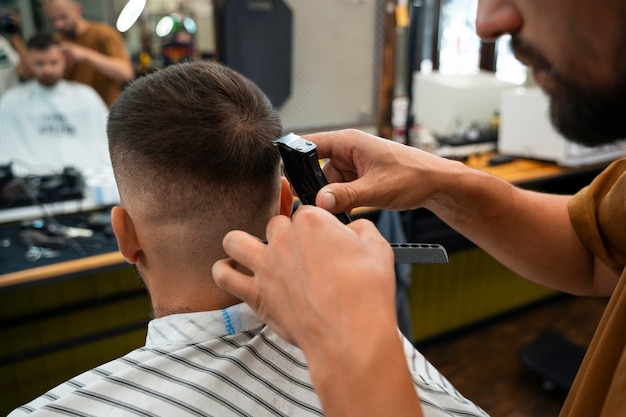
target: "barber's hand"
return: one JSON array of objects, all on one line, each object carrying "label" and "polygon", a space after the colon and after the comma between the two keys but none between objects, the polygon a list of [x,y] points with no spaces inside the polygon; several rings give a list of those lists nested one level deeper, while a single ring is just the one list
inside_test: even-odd
[{"label": "barber's hand", "polygon": [[8,15],[11,21],[12,25],[7,33],[10,35],[16,35],[21,36],[21,16],[18,10],[11,10]]},{"label": "barber's hand", "polygon": [[62,43],[62,49],[66,58],[68,65],[85,60],[90,52],[90,49],[67,41]]},{"label": "barber's hand", "polygon": [[[225,251],[232,259],[217,261],[213,267],[213,276],[217,285],[248,303],[281,337],[303,349],[307,353],[316,354],[324,350],[321,344],[338,342],[366,344],[373,328],[396,329],[394,260],[391,248],[372,223],[366,220],[357,220],[346,226],[325,210],[312,206],[300,206],[292,218],[277,216],[270,221],[267,228],[267,245],[243,231],[233,231],[226,235],[223,242]],[[246,274],[241,267],[251,271],[252,275]]]},{"label": "barber's hand", "polygon": [[323,169],[326,177],[330,183],[319,191],[316,197],[316,205],[334,213],[349,212],[353,207],[365,206],[398,210],[414,209],[423,206],[427,200],[435,197],[439,188],[443,187],[441,172],[448,172],[460,163],[447,160],[406,145],[373,136],[357,130],[349,129],[335,132],[328,132],[306,135],[306,139],[310,140],[317,145],[317,150],[319,158],[329,158]]}]

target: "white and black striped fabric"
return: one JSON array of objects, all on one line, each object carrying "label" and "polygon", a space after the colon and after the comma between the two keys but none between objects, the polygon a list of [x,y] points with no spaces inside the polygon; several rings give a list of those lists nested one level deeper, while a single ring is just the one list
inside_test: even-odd
[{"label": "white and black striped fabric", "polygon": [[[118,359],[75,377],[31,402],[13,411],[10,417],[29,416],[182,416],[323,416],[319,401],[311,382],[303,353],[277,336],[244,303],[218,311],[174,315],[150,321],[146,345]],[[404,338],[407,357],[426,416],[486,416],[484,412],[461,395]]]},{"label": "white and black striped fabric", "polygon": [[35,80],[31,80],[9,90],[0,100],[0,164],[13,163],[13,172],[18,175],[58,173],[70,165],[83,173],[91,171],[111,172],[106,131],[108,109],[103,101],[93,88],[80,83],[62,80],[52,87],[44,87]]}]

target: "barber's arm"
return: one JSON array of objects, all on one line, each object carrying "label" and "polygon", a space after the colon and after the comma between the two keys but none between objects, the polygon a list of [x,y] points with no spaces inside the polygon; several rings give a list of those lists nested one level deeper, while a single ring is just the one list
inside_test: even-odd
[{"label": "barber's arm", "polygon": [[13,48],[17,51],[20,58],[20,62],[16,70],[18,77],[22,80],[26,80],[32,78],[31,66],[29,62],[29,57],[26,46],[23,39],[19,33],[15,33],[10,36],[10,42]]},{"label": "barber's arm", "polygon": [[64,50],[70,62],[79,61],[86,61],[90,63],[106,76],[116,80],[121,84],[132,80],[134,76],[134,70],[131,62],[129,58],[125,57],[109,56],[92,49],[88,48],[68,42],[64,42],[63,45]]},{"label": "barber's arm", "polygon": [[567,208],[569,197],[545,194],[524,190],[494,176],[468,167],[461,163],[438,157],[420,150],[353,130],[306,135],[316,144],[319,157],[330,158],[323,171],[331,184],[321,189],[316,198],[316,204],[333,212],[343,212],[357,206],[368,206],[399,210],[426,207],[453,228],[520,275],[546,286],[577,294],[606,295],[612,292],[617,281],[617,275],[595,257],[583,245],[572,227]]},{"label": "barber's arm", "polygon": [[[392,250],[373,224],[366,220],[358,220],[346,226],[326,211],[312,206],[301,206],[291,219],[282,215],[272,218],[267,229],[267,244],[241,231],[230,232],[224,239],[224,248],[232,259],[219,261],[213,266],[213,276],[219,286],[247,302],[280,335],[303,350],[307,358],[312,379],[326,416],[366,415],[371,416],[422,416],[421,409],[406,362],[397,328],[395,304],[395,280]],[[252,276],[242,272],[240,266],[252,272]]]},{"label": "barber's arm", "polygon": [[14,25],[13,31],[7,35],[10,43],[14,50],[18,53],[20,62],[16,70],[18,77],[22,80],[26,80],[32,78],[31,66],[26,46],[21,33],[21,15],[16,11],[11,11],[10,17]]}]

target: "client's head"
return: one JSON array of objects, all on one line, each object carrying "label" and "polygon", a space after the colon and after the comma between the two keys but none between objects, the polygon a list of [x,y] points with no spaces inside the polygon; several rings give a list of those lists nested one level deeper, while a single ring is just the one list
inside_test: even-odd
[{"label": "client's head", "polygon": [[[212,285],[211,266],[216,259],[225,256],[221,244],[223,236],[230,230],[239,229],[263,238],[266,225],[270,217],[291,208],[291,198],[284,195],[288,186],[281,180],[279,152],[271,142],[282,134],[281,123],[270,102],[257,86],[233,70],[216,63],[202,61],[171,66],[136,80],[125,89],[110,110],[107,132],[112,163],[121,198],[121,207],[113,210],[113,222],[121,252],[129,262],[136,265],[152,296],[156,316],[184,310],[193,311],[199,308],[180,305],[158,307],[164,300],[154,302],[156,288],[175,281],[188,287]],[[182,289],[170,287],[168,297],[175,298]]]},{"label": "client's head", "polygon": [[34,36],[28,40],[26,45],[34,77],[42,86],[51,87],[57,84],[63,77],[66,66],[66,60],[60,43],[51,36],[46,34],[40,34]]}]

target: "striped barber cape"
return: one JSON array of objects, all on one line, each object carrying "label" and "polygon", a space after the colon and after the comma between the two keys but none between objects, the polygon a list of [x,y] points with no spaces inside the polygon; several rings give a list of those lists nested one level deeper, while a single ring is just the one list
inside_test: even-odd
[{"label": "striped barber cape", "polygon": [[[173,315],[153,320],[149,324],[146,345],[108,363],[86,372],[60,385],[38,398],[12,412],[9,417],[50,415],[69,416],[281,416],[323,416],[319,400],[311,383],[304,355],[299,349],[287,343],[267,327],[246,304],[239,304],[223,310]],[[447,381],[405,338],[405,350],[416,388],[421,398],[425,416],[485,416],[484,412],[459,394]]]}]

